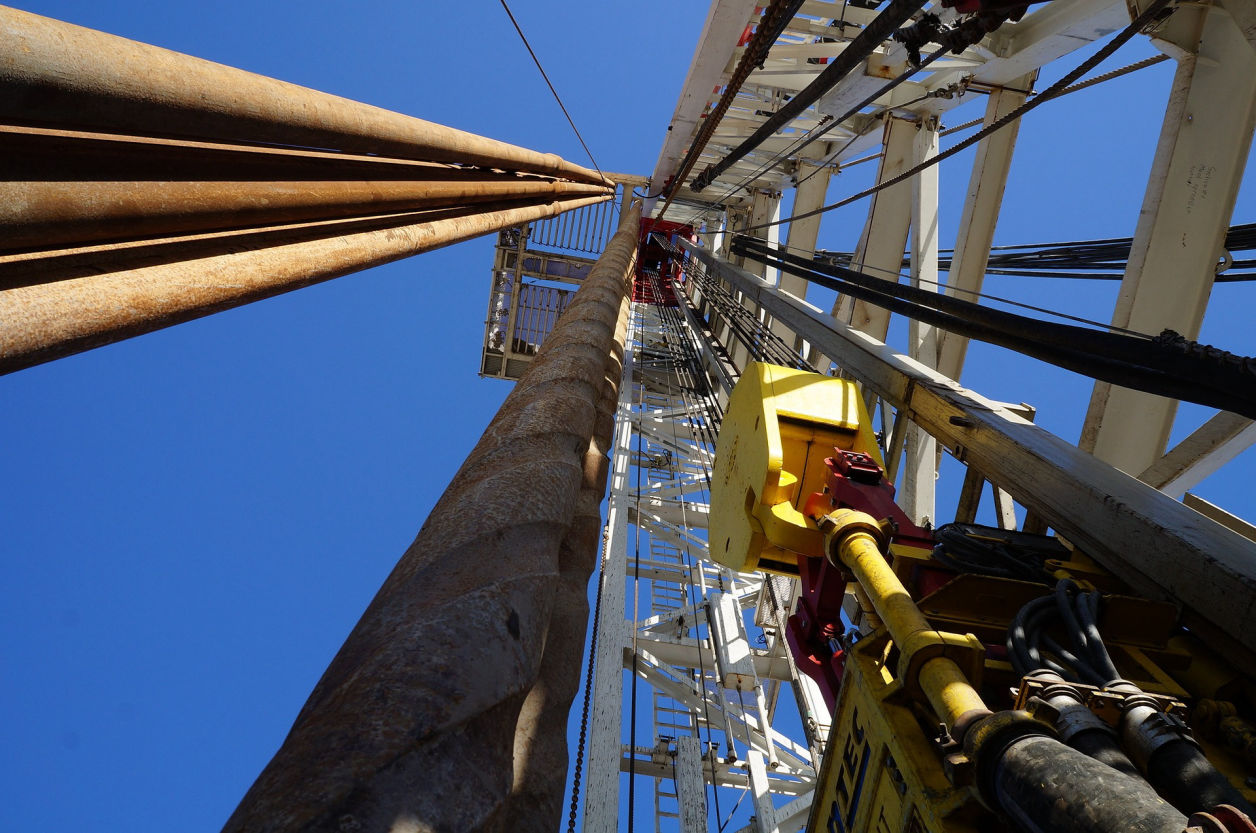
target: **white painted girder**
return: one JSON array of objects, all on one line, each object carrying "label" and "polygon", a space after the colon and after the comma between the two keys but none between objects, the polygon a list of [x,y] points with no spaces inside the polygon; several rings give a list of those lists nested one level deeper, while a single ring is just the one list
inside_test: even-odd
[{"label": "white painted girder", "polygon": [[[1256,120],[1256,51],[1226,9],[1216,6],[1183,6],[1178,9],[1154,41],[1178,61],[1155,157],[1112,321],[1115,326],[1153,335],[1168,327],[1193,340],[1198,336],[1244,170]],[[1082,447],[1132,475],[1144,470],[1163,453],[1176,414],[1176,401],[1099,382],[1094,387],[1081,441]]]},{"label": "white painted girder", "polygon": [[656,191],[675,172],[694,135],[711,98],[713,88],[723,85],[726,70],[741,35],[754,13],[756,0],[715,0],[710,9],[668,130],[668,134],[651,177],[651,190]]}]

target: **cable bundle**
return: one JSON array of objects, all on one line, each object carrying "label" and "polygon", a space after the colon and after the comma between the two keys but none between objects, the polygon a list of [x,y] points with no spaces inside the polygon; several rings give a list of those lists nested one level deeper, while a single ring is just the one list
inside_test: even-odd
[{"label": "cable bundle", "polygon": [[[1050,669],[1069,681],[1101,686],[1120,677],[1104,644],[1096,624],[1101,597],[1099,591],[1083,592],[1072,579],[1064,579],[1057,583],[1054,594],[1033,600],[1020,609],[1009,626],[1006,644],[1010,660],[1017,674],[1022,676],[1039,669]],[[1058,624],[1067,635],[1071,648],[1061,645],[1045,631]]]}]

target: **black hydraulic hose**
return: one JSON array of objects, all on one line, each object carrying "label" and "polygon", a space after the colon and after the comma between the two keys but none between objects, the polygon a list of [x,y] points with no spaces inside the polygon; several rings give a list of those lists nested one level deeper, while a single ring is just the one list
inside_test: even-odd
[{"label": "black hydraulic hose", "polygon": [[1256,810],[1230,782],[1227,778],[1212,765],[1194,743],[1183,738],[1160,747],[1153,753],[1147,765],[1146,778],[1161,796],[1180,811],[1187,814],[1209,810],[1220,804],[1230,804],[1256,820]]},{"label": "black hydraulic hose", "polygon": [[1025,623],[1028,617],[1047,605],[1054,604],[1050,596],[1034,600],[1023,606],[1014,617],[1008,628],[1007,647],[1010,660],[1017,674],[1023,676],[1036,668],[1028,652]]},{"label": "black hydraulic hose", "polygon": [[[1106,680],[1087,663],[1067,649],[1060,645],[1047,634],[1038,631],[1031,634],[1031,638],[1037,638],[1045,649],[1056,656],[1075,672],[1072,679],[1096,686],[1102,685]],[[1066,679],[1070,679],[1067,675],[1063,675]]]},{"label": "black hydraulic hose", "polygon": [[1141,776],[1137,769],[1121,749],[1119,744],[1112,735],[1097,730],[1078,734],[1067,742],[1069,746],[1127,776],[1141,780]]},{"label": "black hydraulic hose", "polygon": [[1050,737],[1028,736],[1014,741],[1003,750],[994,769],[992,792],[999,807],[1026,833],[1110,833],[1115,830],[1135,833],[1181,833],[1186,827],[1186,817],[1165,802],[1145,783]]},{"label": "black hydraulic hose", "polygon": [[1089,645],[1091,657],[1096,668],[1101,674],[1106,675],[1103,685],[1120,677],[1097,628],[1097,613],[1101,595],[1096,591],[1088,593],[1078,593],[1076,605],[1078,616]]},{"label": "black hydraulic hose", "polygon": [[1045,622],[1054,616],[1054,612],[1048,604],[1038,608],[1025,617],[1024,624],[1025,652],[1031,663],[1031,670],[1044,667],[1051,667],[1048,660],[1043,659],[1038,648],[1038,641],[1035,637],[1039,635]]},{"label": "black hydraulic hose", "polygon": [[1121,719],[1120,737],[1126,751],[1158,793],[1181,811],[1188,814],[1209,810],[1220,804],[1229,804],[1256,819],[1256,810],[1207,759],[1179,719],[1161,711],[1156,703],[1147,701],[1138,687],[1124,680],[1114,680],[1105,688],[1126,694],[1126,707]]},{"label": "black hydraulic hose", "polygon": [[916,12],[925,5],[925,0],[892,0],[811,83],[793,97],[751,135],[714,165],[709,167],[693,181],[692,190],[701,191],[717,177],[768,139],[809,107],[858,66]]},{"label": "black hydraulic hose", "polygon": [[1091,651],[1087,635],[1084,631],[1073,607],[1072,591],[1077,589],[1077,585],[1070,579],[1063,579],[1057,583],[1054,594],[1056,609],[1063,623],[1065,631],[1079,656],[1089,659]]}]

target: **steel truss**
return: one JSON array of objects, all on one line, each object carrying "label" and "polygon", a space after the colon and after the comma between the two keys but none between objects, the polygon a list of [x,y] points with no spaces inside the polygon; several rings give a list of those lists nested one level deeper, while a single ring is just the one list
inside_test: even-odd
[{"label": "steel truss", "polygon": [[721,826],[749,831],[796,831],[806,823],[828,721],[823,702],[799,675],[779,633],[795,590],[793,580],[742,576],[708,560],[706,537],[710,475],[729,366],[719,364],[721,348],[690,311],[634,302],[615,438],[602,579],[604,597],[600,613],[584,826],[587,831],[622,830],[621,793],[631,789],[639,811],[646,788],[652,791],[653,830],[703,831]]}]

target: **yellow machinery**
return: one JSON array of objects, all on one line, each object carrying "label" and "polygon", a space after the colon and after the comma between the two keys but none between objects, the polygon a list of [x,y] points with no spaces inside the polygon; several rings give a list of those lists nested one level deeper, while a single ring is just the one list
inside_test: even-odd
[{"label": "yellow machinery", "polygon": [[714,558],[739,571],[761,570],[799,577],[801,593],[785,634],[800,669],[815,678],[834,713],[808,831],[1173,831],[1251,831],[1256,770],[1255,688],[1178,625],[1174,606],[1132,596],[1124,583],[1057,539],[966,525],[921,530],[897,508],[858,388],[852,382],[764,364],[751,364],[732,394],[720,433],[712,494],[710,548]]}]

